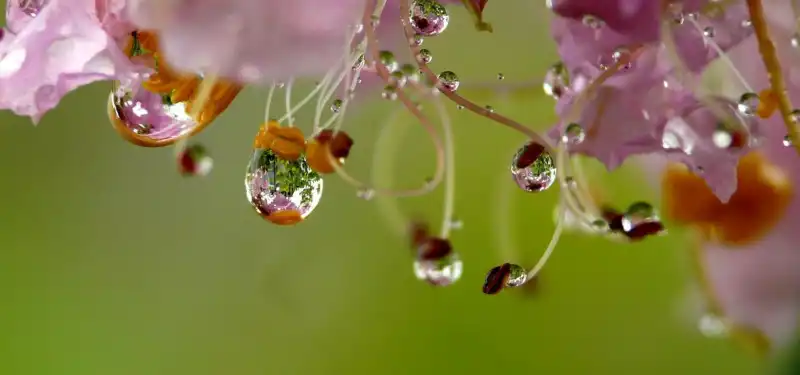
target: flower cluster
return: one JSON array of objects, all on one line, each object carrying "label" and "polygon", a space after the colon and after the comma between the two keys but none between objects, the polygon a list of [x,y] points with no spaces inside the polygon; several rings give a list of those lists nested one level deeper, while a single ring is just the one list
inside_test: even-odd
[{"label": "flower cluster", "polygon": [[[436,286],[448,285],[460,279],[463,265],[447,236],[458,224],[453,220],[454,170],[452,134],[442,99],[521,133],[525,139],[510,159],[510,180],[526,192],[535,193],[560,186],[555,233],[539,261],[530,270],[508,262],[490,269],[482,292],[492,294],[535,281],[566,228],[635,242],[666,231],[653,204],[635,201],[622,211],[605,205],[592,193],[575,155],[593,157],[613,169],[634,155],[647,155],[647,173],[661,176],[662,210],[668,218],[697,232],[696,259],[713,302],[709,308],[731,333],[745,333],[763,349],[788,342],[794,332],[800,310],[800,279],[794,267],[800,260],[794,234],[800,226],[800,206],[794,198],[800,171],[792,145],[800,153],[800,112],[790,104],[800,98],[798,8],[790,0],[698,0],[550,0],[552,34],[561,59],[546,72],[542,88],[554,99],[559,121],[546,136],[459,95],[459,76],[449,71],[435,73],[428,67],[433,54],[421,46],[425,39],[445,33],[449,22],[448,3],[465,5],[481,32],[493,29],[482,17],[489,0],[197,0],[8,0],[7,24],[0,35],[0,107],[37,121],[68,92],[95,81],[113,81],[106,107],[111,124],[128,142],[147,147],[176,146],[179,171],[185,175],[201,175],[209,172],[212,162],[202,146],[186,143],[224,112],[246,84],[269,87],[264,120],[255,137],[245,179],[246,198],[258,214],[275,225],[296,225],[312,213],[323,195],[323,175],[336,174],[355,187],[364,200],[376,196],[404,197],[426,194],[443,182],[446,194],[441,232],[433,233],[425,222],[409,222],[416,276]],[[371,94],[376,81],[383,99],[398,102],[418,119],[436,147],[437,173],[417,189],[403,190],[373,188],[348,174],[343,166],[355,142],[343,129],[347,108],[359,94]],[[292,93],[295,78],[319,78],[314,90],[299,100]],[[308,137],[295,123],[298,110],[313,105]],[[717,91],[701,84],[712,73],[723,78]],[[439,111],[438,122],[419,106],[425,98]]]}]

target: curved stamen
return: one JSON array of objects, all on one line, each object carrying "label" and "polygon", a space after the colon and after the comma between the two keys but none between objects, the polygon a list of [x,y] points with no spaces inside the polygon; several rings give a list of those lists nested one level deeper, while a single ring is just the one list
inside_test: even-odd
[{"label": "curved stamen", "polygon": [[[707,45],[714,49],[718,56],[729,68],[734,74],[740,82],[745,89],[749,92],[754,92],[752,87],[743,76],[741,72],[737,69],[735,65],[731,59],[713,39],[713,38],[704,36],[705,41]],[[704,31],[700,25],[696,20],[689,18],[689,21],[701,35],[704,35]]]}]

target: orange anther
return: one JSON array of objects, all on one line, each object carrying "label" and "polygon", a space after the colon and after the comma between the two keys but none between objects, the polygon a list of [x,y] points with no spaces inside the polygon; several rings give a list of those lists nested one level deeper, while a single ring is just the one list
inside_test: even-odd
[{"label": "orange anther", "polygon": [[759,117],[764,119],[768,118],[778,109],[779,99],[778,95],[774,94],[776,93],[770,89],[764,89],[759,94],[759,102],[757,107],[756,112]]},{"label": "orange anther", "polygon": [[297,160],[305,150],[305,139],[301,130],[295,127],[281,127],[279,123],[271,120],[261,126],[254,140],[254,148],[265,149],[269,149],[285,160],[292,161]]},{"label": "orange anther", "polygon": [[285,210],[272,213],[268,215],[264,216],[264,218],[274,224],[278,225],[287,226],[294,225],[304,220],[300,212],[296,210]]},{"label": "orange anther", "polygon": [[339,166],[343,163],[345,158],[349,155],[350,149],[353,145],[353,141],[345,132],[341,131],[335,133],[331,130],[325,130],[321,131],[306,147],[306,153],[308,162],[310,167],[317,172],[325,174],[334,172],[335,169],[332,163],[334,160]]}]

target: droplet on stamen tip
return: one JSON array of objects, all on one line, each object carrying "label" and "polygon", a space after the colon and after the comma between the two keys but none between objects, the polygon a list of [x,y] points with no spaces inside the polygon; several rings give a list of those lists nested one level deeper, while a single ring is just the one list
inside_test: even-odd
[{"label": "droplet on stamen tip", "polygon": [[419,63],[425,64],[429,64],[432,61],[433,57],[431,53],[428,49],[420,49],[416,57]]},{"label": "droplet on stamen tip", "polygon": [[460,84],[459,78],[454,72],[450,71],[443,71],[438,76],[439,82],[439,86],[444,90],[453,92],[457,90]]},{"label": "droplet on stamen tip", "polygon": [[527,279],[527,271],[522,267],[516,264],[506,263],[493,268],[488,272],[483,285],[482,290],[484,294],[493,295],[498,293],[506,287],[513,288],[524,284]]},{"label": "droplet on stamen tip", "polygon": [[549,188],[556,181],[556,169],[554,161],[552,157],[542,145],[532,142],[526,144],[519,149],[512,159],[510,171],[514,180],[520,188],[527,192],[540,192]]},{"label": "droplet on stamen tip", "polygon": [[449,15],[447,9],[435,0],[415,0],[412,4],[409,16],[410,23],[414,31],[418,34],[425,36],[435,36],[441,34],[447,27],[449,23]]},{"label": "droplet on stamen tip", "polygon": [[758,108],[760,103],[760,99],[758,94],[750,92],[742,94],[739,100],[737,106],[738,111],[743,115],[748,116],[754,116]]},{"label": "droplet on stamen tip", "polygon": [[427,259],[417,257],[414,263],[414,273],[417,278],[434,286],[447,286],[452,284],[459,280],[463,272],[463,263],[457,253],[452,251],[451,247],[446,239],[437,239],[439,242],[447,244],[447,251],[444,255]]},{"label": "droplet on stamen tip", "polygon": [[562,138],[562,143],[569,145],[577,145],[583,142],[585,138],[585,132],[583,128],[579,124],[575,123],[570,123],[565,129]]},{"label": "droplet on stamen tip", "polygon": [[558,100],[566,91],[568,86],[568,80],[569,80],[567,71],[563,63],[559,62],[549,68],[544,78],[543,85],[543,89],[546,94]]}]

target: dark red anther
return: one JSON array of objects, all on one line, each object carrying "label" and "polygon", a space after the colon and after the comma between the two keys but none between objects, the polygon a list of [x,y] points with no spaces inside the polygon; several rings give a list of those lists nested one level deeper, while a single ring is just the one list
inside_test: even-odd
[{"label": "dark red anther", "polygon": [[335,133],[330,143],[329,148],[331,153],[333,157],[338,158],[345,158],[349,156],[350,150],[355,142],[344,132],[340,131]]},{"label": "dark red anther", "polygon": [[411,224],[410,231],[411,247],[416,250],[421,246],[422,246],[429,236],[429,228],[427,224],[423,222],[419,221],[420,222],[414,222]]},{"label": "dark red anther", "polygon": [[195,173],[197,169],[197,163],[193,154],[188,150],[186,149],[181,152],[179,159],[179,168],[181,173],[185,175],[191,175]]},{"label": "dark red anther", "polygon": [[662,223],[658,221],[647,221],[637,225],[630,230],[623,233],[632,241],[638,241],[652,235],[656,235],[660,233],[665,229]]},{"label": "dark red anther", "polygon": [[623,214],[610,207],[603,207],[602,212],[603,219],[609,224],[609,229],[613,232],[624,232],[622,224]]},{"label": "dark red anther", "polygon": [[543,145],[533,142],[532,142],[525,146],[524,150],[521,155],[517,158],[516,167],[521,169],[525,168],[531,165],[545,152],[545,148]]},{"label": "dark red anther", "polygon": [[493,295],[498,293],[506,286],[511,270],[511,266],[508,262],[495,267],[488,272],[482,289],[484,294]]},{"label": "dark red anther", "polygon": [[427,237],[418,248],[417,258],[420,260],[440,260],[448,256],[452,253],[452,246],[448,240],[434,237]]}]

